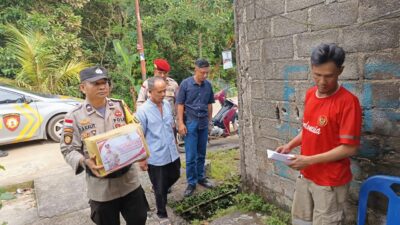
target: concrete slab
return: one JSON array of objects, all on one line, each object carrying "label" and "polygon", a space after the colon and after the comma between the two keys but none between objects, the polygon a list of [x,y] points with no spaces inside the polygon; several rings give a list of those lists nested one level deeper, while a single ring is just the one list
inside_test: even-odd
[{"label": "concrete slab", "polygon": [[30,189],[21,194],[16,195],[16,199],[11,200],[7,201],[3,201],[3,206],[0,211],[0,224],[3,224],[3,222],[7,222],[7,224],[12,225],[20,225],[31,224],[39,219],[36,206],[34,192],[33,194],[33,189]]},{"label": "concrete slab", "polygon": [[34,184],[36,192],[37,205],[38,209],[38,213],[40,217],[52,217],[65,214],[89,207],[88,203],[88,199],[86,196],[86,185],[83,173],[78,176],[74,175],[72,169],[67,170],[62,170],[59,172],[43,177],[38,178],[34,180]]},{"label": "concrete slab", "polygon": [[255,225],[262,225],[266,224],[263,221],[265,218],[261,215],[254,213],[250,213],[235,212],[219,218],[218,218],[210,223],[210,225],[250,225],[248,224]]},{"label": "concrete slab", "polygon": [[39,220],[34,223],[31,224],[34,225],[94,225],[90,218],[90,209],[86,208],[88,209],[85,209],[62,215],[51,218],[47,218]]},{"label": "concrete slab", "polygon": [[48,141],[32,141],[28,142],[15,144],[5,146],[1,146],[1,150],[5,150],[10,154],[6,157],[0,157],[0,163],[7,169],[4,171],[0,170],[0,187],[11,185],[33,180],[36,178],[44,176],[49,169],[57,169],[60,167],[68,166],[65,161],[60,151],[59,143],[56,143]]}]

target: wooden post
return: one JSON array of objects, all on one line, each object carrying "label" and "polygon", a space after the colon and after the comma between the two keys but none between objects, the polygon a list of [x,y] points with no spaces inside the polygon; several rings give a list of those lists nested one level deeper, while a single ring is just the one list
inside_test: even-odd
[{"label": "wooden post", "polygon": [[137,23],[137,30],[138,48],[139,53],[140,57],[141,70],[142,80],[145,81],[146,79],[146,65],[144,51],[143,39],[141,25],[140,11],[139,0],[135,0],[135,7]]}]

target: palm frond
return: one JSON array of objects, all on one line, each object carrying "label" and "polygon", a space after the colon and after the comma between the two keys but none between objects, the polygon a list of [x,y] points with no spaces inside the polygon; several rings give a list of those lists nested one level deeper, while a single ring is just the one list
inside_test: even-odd
[{"label": "palm frond", "polygon": [[66,63],[61,67],[59,69],[55,74],[54,78],[55,86],[55,91],[59,91],[62,93],[65,86],[65,84],[78,83],[79,81],[79,72],[90,65],[90,64],[86,63],[88,62],[82,61],[73,60]]}]

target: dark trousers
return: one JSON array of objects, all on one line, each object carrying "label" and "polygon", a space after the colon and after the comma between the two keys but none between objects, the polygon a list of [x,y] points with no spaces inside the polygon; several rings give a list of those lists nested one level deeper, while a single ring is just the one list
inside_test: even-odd
[{"label": "dark trousers", "polygon": [[204,129],[201,124],[205,122],[195,120],[186,122],[187,133],[185,137],[185,142],[186,164],[186,175],[188,184],[194,186],[201,180],[205,179],[205,166],[206,150],[208,139],[208,130],[207,125]]},{"label": "dark trousers", "polygon": [[153,185],[156,202],[157,210],[157,215],[161,218],[168,217],[166,209],[167,201],[167,197],[168,189],[179,179],[180,175],[180,158],[168,164],[161,166],[148,165],[148,172],[152,185]]},{"label": "dark trousers", "polygon": [[138,188],[131,192],[126,196],[109,201],[105,202],[99,202],[91,200],[89,202],[91,209],[91,218],[94,223],[98,225],[120,225],[120,212],[128,225],[145,225],[147,218],[147,212],[149,209],[149,207],[144,191],[140,185]]}]

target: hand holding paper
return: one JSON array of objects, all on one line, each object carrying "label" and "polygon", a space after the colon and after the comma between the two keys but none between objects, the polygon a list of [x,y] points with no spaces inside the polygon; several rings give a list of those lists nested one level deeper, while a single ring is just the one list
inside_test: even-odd
[{"label": "hand holding paper", "polygon": [[295,157],[294,155],[290,154],[285,154],[279,153],[275,151],[268,149],[267,150],[267,154],[269,159],[273,159],[274,160],[283,162],[287,164],[291,162],[292,161],[291,159]]}]

